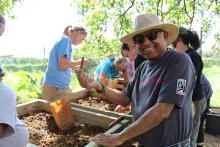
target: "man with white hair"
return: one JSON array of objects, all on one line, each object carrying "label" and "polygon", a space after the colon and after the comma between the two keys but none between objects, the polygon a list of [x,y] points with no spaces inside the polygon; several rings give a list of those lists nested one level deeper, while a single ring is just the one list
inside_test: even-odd
[{"label": "man with white hair", "polygon": [[112,102],[125,106],[131,102],[131,110],[133,121],[133,123],[119,133],[111,134],[98,134],[93,139],[96,143],[109,146],[117,146],[129,139],[134,138],[139,142],[139,146],[150,147],[189,147],[189,139],[192,127],[192,115],[191,104],[192,90],[195,84],[195,70],[190,59],[186,54],[168,50],[166,46],[170,44],[178,37],[178,29],[175,25],[167,23],[161,23],[157,16],[150,14],[142,14],[137,16],[135,20],[133,32],[121,38],[122,43],[133,43],[137,45],[140,55],[144,57],[147,61],[140,65],[133,78],[123,92],[113,90],[93,80],[83,73],[82,71],[78,72],[78,78],[82,86],[88,89],[94,88],[101,92]]}]

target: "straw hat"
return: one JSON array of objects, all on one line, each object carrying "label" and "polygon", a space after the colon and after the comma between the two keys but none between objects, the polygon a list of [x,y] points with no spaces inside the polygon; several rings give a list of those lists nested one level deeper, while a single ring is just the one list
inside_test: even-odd
[{"label": "straw hat", "polygon": [[151,30],[156,29],[160,29],[168,33],[168,44],[170,44],[177,38],[178,34],[178,27],[176,25],[167,23],[161,23],[158,17],[152,14],[141,14],[137,16],[134,23],[133,32],[127,35],[126,35],[120,39],[123,43],[133,43],[133,36],[134,36],[141,33]]}]

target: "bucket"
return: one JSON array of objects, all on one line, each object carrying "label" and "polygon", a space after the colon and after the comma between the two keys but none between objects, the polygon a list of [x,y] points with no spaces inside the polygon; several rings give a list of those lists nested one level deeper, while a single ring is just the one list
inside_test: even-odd
[{"label": "bucket", "polygon": [[59,129],[64,130],[66,130],[72,127],[73,125],[74,127],[74,120],[73,113],[71,109],[70,103],[63,98],[60,99],[50,103],[50,108],[56,123]]},{"label": "bucket", "polygon": [[207,113],[206,122],[206,130],[205,128],[206,133],[212,134],[215,135],[220,135],[220,108],[216,107],[213,107],[209,109],[209,113]]}]

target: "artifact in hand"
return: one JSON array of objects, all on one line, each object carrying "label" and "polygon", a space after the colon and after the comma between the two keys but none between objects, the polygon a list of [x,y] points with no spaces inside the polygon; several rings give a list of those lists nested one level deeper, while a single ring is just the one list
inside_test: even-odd
[{"label": "artifact in hand", "polygon": [[80,69],[84,68],[83,67],[84,61],[84,57],[83,56],[81,60]]}]

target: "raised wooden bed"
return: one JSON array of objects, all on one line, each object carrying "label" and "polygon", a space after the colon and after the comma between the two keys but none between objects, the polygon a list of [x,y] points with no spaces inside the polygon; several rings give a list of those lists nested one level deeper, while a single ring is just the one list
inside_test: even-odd
[{"label": "raised wooden bed", "polygon": [[[114,104],[107,100],[107,99],[104,95],[96,93],[95,90],[90,91],[83,89],[82,90],[76,91],[74,94],[74,96],[70,96],[73,98],[69,98],[69,101],[71,101],[71,105],[74,107],[78,108],[82,108],[83,106],[83,109],[94,112],[103,114],[103,113],[107,114],[111,113],[110,114],[116,117],[121,116],[119,115],[123,115],[129,120],[131,120],[131,115],[119,113],[112,111],[115,109],[111,107],[115,107],[118,106]],[[98,102],[96,102],[97,104],[100,103],[100,105],[97,105],[93,104],[93,100],[95,103],[95,98],[97,98]],[[80,104],[79,100],[80,101],[88,101],[87,104]],[[107,105],[106,108],[102,108],[104,107],[106,107],[101,104],[102,102],[105,105]],[[108,108],[108,105],[110,105],[110,108]],[[91,104],[91,105],[89,104],[90,102]],[[89,98],[90,100],[87,99]]]},{"label": "raised wooden bed", "polygon": [[[103,111],[86,107],[81,106],[74,103],[71,103],[71,108],[74,113],[74,117],[79,123],[86,124],[94,126],[99,126],[107,130],[105,133],[112,133],[121,131],[122,129],[128,125],[131,118],[129,115],[124,117],[126,117],[126,118],[111,128],[108,128],[108,125],[118,118],[123,115],[119,113],[107,111]],[[17,105],[17,111],[19,116],[24,116],[22,115],[30,114],[36,111],[45,111],[51,113],[49,105],[49,102],[48,102],[44,100],[36,100],[31,102]],[[75,92],[77,93],[73,93],[73,96],[67,99],[70,101],[84,97],[89,94],[87,90],[82,90],[80,91]],[[91,142],[86,145],[86,147],[98,147],[98,146],[95,142]]]},{"label": "raised wooden bed", "polygon": [[220,107],[213,107],[209,109],[209,113],[207,114],[206,123],[206,132],[210,134],[216,135],[220,135]]}]

